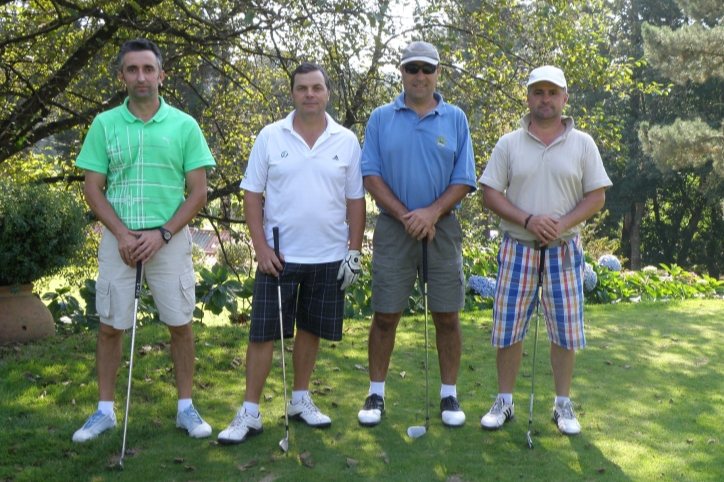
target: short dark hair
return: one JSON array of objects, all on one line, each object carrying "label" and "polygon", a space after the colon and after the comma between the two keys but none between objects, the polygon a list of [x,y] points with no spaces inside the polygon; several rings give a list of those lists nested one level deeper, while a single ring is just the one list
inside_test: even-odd
[{"label": "short dark hair", "polygon": [[162,56],[160,50],[152,41],[142,38],[139,38],[127,41],[121,46],[118,55],[118,70],[123,71],[123,62],[125,54],[129,52],[142,51],[150,51],[154,53],[158,62],[159,70],[162,70]]},{"label": "short dark hair", "polygon": [[303,62],[292,73],[290,82],[292,91],[293,90],[295,81],[295,76],[298,74],[303,74],[316,71],[320,71],[322,73],[327,90],[331,92],[331,86],[328,74],[321,66],[315,63],[309,62]]}]

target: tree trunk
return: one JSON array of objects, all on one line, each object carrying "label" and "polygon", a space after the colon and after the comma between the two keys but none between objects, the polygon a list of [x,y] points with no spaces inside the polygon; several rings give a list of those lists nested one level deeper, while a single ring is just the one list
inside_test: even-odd
[{"label": "tree trunk", "polygon": [[641,269],[641,234],[640,232],[642,220],[644,212],[644,202],[639,202],[635,204],[629,231],[629,237],[631,249],[630,258],[630,269],[633,271],[637,271]]}]

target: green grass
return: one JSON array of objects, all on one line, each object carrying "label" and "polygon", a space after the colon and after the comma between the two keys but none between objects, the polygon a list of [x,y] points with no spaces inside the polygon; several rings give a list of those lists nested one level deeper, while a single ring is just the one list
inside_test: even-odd
[{"label": "green grass", "polygon": [[[265,432],[238,446],[217,446],[212,440],[229,423],[242,399],[245,364],[235,369],[233,359],[245,357],[247,330],[239,326],[196,326],[198,366],[193,403],[215,430],[211,440],[194,440],[175,427],[176,396],[165,328],[151,325],[138,330],[136,347],[153,346],[149,354],[135,356],[128,445],[136,454],[126,458],[125,473],[108,468],[120,454],[127,370],[121,368],[116,394],[119,427],[86,444],[72,444],[71,435],[95,409],[97,389],[94,372],[94,334],[82,334],[0,349],[0,480],[25,481],[35,480],[80,481],[141,480],[164,481],[280,480],[501,481],[648,481],[652,480],[719,481],[724,460],[722,448],[724,355],[722,300],[648,304],[624,304],[586,307],[588,348],[578,354],[572,394],[584,433],[578,437],[561,436],[549,417],[554,393],[546,340],[541,335],[536,374],[533,451],[526,446],[531,357],[525,356],[516,388],[517,418],[496,433],[480,430],[479,419],[490,406],[496,393],[495,354],[489,343],[491,312],[462,313],[464,349],[457,394],[467,415],[467,425],[457,430],[442,427],[438,407],[439,376],[434,341],[431,347],[431,429],[426,436],[413,441],[406,436],[407,426],[424,424],[423,318],[403,318],[387,383],[388,412],[380,426],[371,429],[359,427],[355,418],[368,389],[368,374],[354,366],[366,367],[367,320],[346,320],[344,341],[335,344],[323,341],[311,388],[321,391],[313,399],[334,420],[331,429],[314,430],[293,421],[290,427],[290,452],[285,457],[276,446],[284,435],[281,375],[279,351],[264,393],[272,398],[261,405]],[[126,337],[126,354],[131,341]]]}]

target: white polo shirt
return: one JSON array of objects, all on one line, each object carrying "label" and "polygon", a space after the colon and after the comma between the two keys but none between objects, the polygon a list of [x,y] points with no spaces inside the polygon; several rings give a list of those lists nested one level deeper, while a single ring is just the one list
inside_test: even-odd
[{"label": "white polo shirt", "polygon": [[338,124],[326,113],[327,127],[311,149],[298,133],[293,130],[294,111],[284,119],[264,127],[259,134],[252,149],[246,172],[240,187],[245,190],[257,193],[265,192],[264,219],[264,229],[268,245],[273,246],[272,227],[279,227],[280,237],[280,251],[288,262],[308,264],[327,263],[343,259],[347,252],[349,231],[346,221],[346,199],[359,199],[365,196],[360,169],[360,145],[354,133]]},{"label": "white polo shirt", "polygon": [[[607,175],[599,152],[591,136],[575,129],[573,118],[563,117],[566,128],[565,133],[548,146],[529,132],[530,113],[519,121],[521,128],[500,138],[493,151],[487,166],[477,182],[503,193],[514,206],[534,215],[543,214],[559,219],[571,211],[583,200],[584,194],[603,187],[608,188],[613,184]],[[533,241],[537,238],[521,225],[501,219],[500,229],[516,239]],[[585,223],[580,223],[561,234],[567,236],[578,233]]]}]

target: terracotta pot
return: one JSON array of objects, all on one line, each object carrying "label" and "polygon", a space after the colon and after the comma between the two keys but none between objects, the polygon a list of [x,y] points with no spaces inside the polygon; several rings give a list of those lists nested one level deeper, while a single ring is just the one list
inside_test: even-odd
[{"label": "terracotta pot", "polygon": [[37,295],[32,292],[33,284],[21,285],[18,293],[12,293],[9,286],[0,286],[0,344],[15,342],[22,343],[48,337],[55,333],[55,325],[51,314],[45,305]]}]

